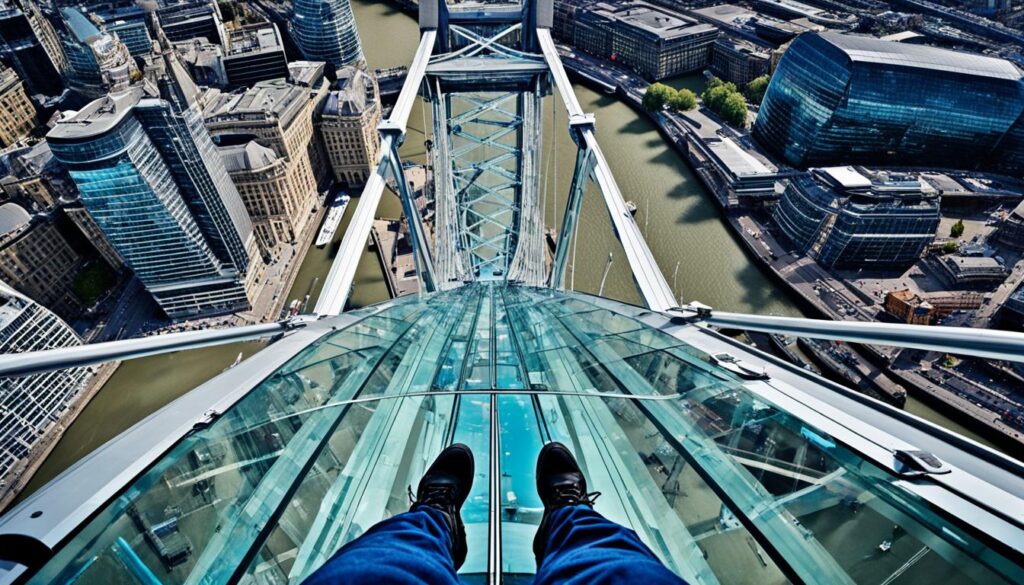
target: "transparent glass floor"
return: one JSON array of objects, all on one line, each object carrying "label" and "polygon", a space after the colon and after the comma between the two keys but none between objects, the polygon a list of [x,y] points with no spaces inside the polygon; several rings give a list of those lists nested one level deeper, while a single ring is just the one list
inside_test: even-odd
[{"label": "transparent glass floor", "polygon": [[315,341],[206,428],[197,429],[170,450],[71,537],[33,578],[33,583],[299,583],[341,547],[380,520],[408,509],[408,493],[437,453],[452,441],[468,443],[476,455],[477,477],[464,511],[470,554],[460,573],[466,582],[529,583],[536,568],[531,545],[543,509],[534,488],[534,462],[541,445],[554,439],[570,446],[584,467],[591,488],[603,492],[595,508],[615,521],[632,527],[671,569],[691,583],[1021,583],[1020,566],[905,488],[907,483],[862,458],[830,436],[760,398],[747,384],[676,338],[641,324],[645,309],[549,290],[480,283],[441,293],[399,300],[357,312],[358,320]]}]

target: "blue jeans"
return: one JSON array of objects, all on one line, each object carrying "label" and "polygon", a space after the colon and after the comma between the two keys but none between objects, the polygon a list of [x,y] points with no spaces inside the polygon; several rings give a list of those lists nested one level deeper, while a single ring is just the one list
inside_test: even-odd
[{"label": "blue jeans", "polygon": [[[459,582],[451,555],[451,537],[441,513],[428,507],[400,514],[378,523],[360,537],[343,546],[329,561],[306,580],[304,585],[319,585],[356,583],[387,584],[455,584]],[[561,507],[550,514],[548,535],[542,558],[537,558],[539,567],[533,584],[544,585],[558,583],[601,584],[640,583],[647,585],[685,585],[684,581],[667,569],[633,531],[607,520],[588,506]]]}]

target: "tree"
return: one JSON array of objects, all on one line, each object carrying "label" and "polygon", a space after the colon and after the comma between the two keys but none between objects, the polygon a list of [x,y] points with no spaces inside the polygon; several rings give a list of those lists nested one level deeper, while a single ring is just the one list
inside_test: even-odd
[{"label": "tree", "polygon": [[674,89],[666,85],[659,83],[654,83],[648,87],[643,97],[642,106],[645,110],[653,112],[661,111],[669,101],[676,93]]},{"label": "tree", "polygon": [[668,106],[677,111],[686,111],[694,109],[696,106],[697,101],[696,94],[688,89],[684,88],[675,92],[675,94],[668,101]]},{"label": "tree", "polygon": [[957,252],[959,249],[959,243],[954,240],[949,240],[944,243],[942,249],[943,254],[951,254]]},{"label": "tree", "polygon": [[746,125],[747,113],[747,103],[742,94],[735,92],[727,96],[718,113],[729,123],[735,126],[742,127]]},{"label": "tree", "polygon": [[769,75],[762,75],[749,82],[746,86],[746,94],[750,100],[754,103],[760,104],[763,99],[769,83]]},{"label": "tree", "polygon": [[702,100],[707,107],[716,112],[720,111],[726,100],[731,94],[727,86],[723,84],[719,84],[710,87],[703,92],[702,96]]},{"label": "tree", "polygon": [[965,228],[962,218],[951,227],[950,232],[950,237],[955,238],[959,238],[963,235]]}]

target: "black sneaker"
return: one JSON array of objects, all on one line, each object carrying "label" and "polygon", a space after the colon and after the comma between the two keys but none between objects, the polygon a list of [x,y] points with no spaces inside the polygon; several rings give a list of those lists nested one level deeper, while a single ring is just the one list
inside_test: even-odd
[{"label": "black sneaker", "polygon": [[583,505],[592,507],[600,492],[588,493],[586,480],[575,458],[566,446],[558,442],[552,442],[545,445],[539,453],[536,474],[537,490],[544,507],[544,513],[534,541],[534,552],[539,560],[543,552],[543,543],[547,540],[548,519],[551,512],[564,506]]},{"label": "black sneaker", "polygon": [[474,477],[474,457],[469,447],[458,442],[448,447],[440,453],[420,481],[415,498],[410,508],[411,512],[427,506],[443,513],[453,538],[452,554],[456,570],[465,562],[467,552],[466,535],[460,512],[463,505],[468,496]]}]

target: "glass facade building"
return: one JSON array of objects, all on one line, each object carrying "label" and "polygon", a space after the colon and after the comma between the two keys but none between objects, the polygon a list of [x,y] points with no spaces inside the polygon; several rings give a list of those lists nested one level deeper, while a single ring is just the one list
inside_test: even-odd
[{"label": "glass facade building", "polygon": [[69,119],[62,120],[46,137],[56,158],[66,165],[80,192],[83,203],[108,238],[163,309],[172,319],[207,313],[228,312],[249,307],[243,280],[248,261],[238,244],[251,238],[251,223],[233,212],[242,205],[236,189],[223,189],[227,175],[218,157],[200,162],[193,157],[211,150],[203,147],[210,139],[202,125],[189,124],[190,115],[176,117],[165,100],[143,99],[141,89],[134,89],[92,102]]},{"label": "glass facade building", "polygon": [[[90,374],[84,367],[15,378],[0,378],[0,502],[5,502],[8,490],[14,485],[19,465],[32,451],[84,388]],[[0,281],[0,354],[18,353],[81,345],[82,341],[66,322],[42,306]]]},{"label": "glass facade building", "polygon": [[882,185],[872,184],[870,180],[856,186],[842,185],[831,176],[830,171],[853,169],[816,169],[790,180],[774,212],[773,220],[779,230],[802,252],[811,255],[822,265],[830,268],[879,269],[886,270],[903,269],[916,262],[927,245],[934,240],[939,221],[939,200],[936,194],[923,192],[919,183],[912,182],[903,189],[893,184]]},{"label": "glass facade building", "polygon": [[[28,583],[299,583],[337,550],[380,520],[408,509],[406,493],[445,444],[464,441],[475,453],[477,474],[463,511],[470,553],[460,575],[467,582],[528,582],[536,568],[531,544],[543,512],[532,477],[536,454],[545,441],[562,441],[576,453],[592,487],[603,493],[595,508],[610,519],[633,528],[667,566],[691,583],[879,583],[901,566],[904,583],[1009,583],[1021,576],[1021,568],[917,494],[914,485],[851,447],[849,429],[819,427],[791,403],[793,381],[806,380],[807,372],[778,373],[770,382],[749,382],[715,366],[709,351],[736,351],[717,335],[671,325],[667,316],[600,298],[536,288],[479,283],[442,293],[405,298],[318,322],[293,339],[296,354],[274,344],[257,359],[270,370],[246,375],[263,380],[207,424],[197,426],[139,473],[60,546]],[[890,539],[891,549],[881,556],[878,543]]]},{"label": "glass facade building", "polygon": [[306,60],[326,62],[336,67],[365,64],[365,61],[355,20],[349,0],[294,0],[293,5],[293,17],[290,24],[293,39]]},{"label": "glass facade building", "polygon": [[752,132],[758,141],[791,164],[800,168],[836,164],[912,165],[958,168],[993,167],[1009,169],[1019,166],[1021,141],[1007,136],[1024,113],[1024,87],[1020,70],[1007,60],[934,48],[826,32],[800,35],[789,47],[774,73]]}]

